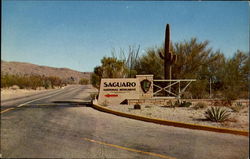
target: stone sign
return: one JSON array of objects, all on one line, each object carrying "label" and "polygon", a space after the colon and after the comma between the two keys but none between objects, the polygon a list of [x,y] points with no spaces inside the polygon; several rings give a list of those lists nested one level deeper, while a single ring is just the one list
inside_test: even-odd
[{"label": "stone sign", "polygon": [[125,101],[127,99],[145,99],[152,98],[153,96],[153,75],[137,75],[136,78],[112,78],[104,79],[106,78],[101,79],[100,91],[99,92],[98,103],[102,105],[118,105]]}]

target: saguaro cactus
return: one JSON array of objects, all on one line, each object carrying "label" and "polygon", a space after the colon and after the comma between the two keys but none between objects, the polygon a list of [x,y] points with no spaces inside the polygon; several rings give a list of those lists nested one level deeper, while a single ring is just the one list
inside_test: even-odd
[{"label": "saguaro cactus", "polygon": [[170,28],[169,24],[167,24],[165,34],[165,39],[164,52],[164,56],[161,52],[159,53],[160,57],[164,60],[164,79],[169,79],[171,80],[172,78],[171,73],[172,75],[171,69],[172,65],[176,63],[177,59],[177,56],[172,54],[170,51]]}]

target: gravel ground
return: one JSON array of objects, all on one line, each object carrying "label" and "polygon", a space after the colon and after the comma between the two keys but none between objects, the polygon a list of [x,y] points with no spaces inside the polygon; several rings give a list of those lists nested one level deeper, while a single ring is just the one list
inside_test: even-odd
[{"label": "gravel ground", "polygon": [[143,116],[153,118],[168,120],[182,122],[195,124],[211,126],[225,128],[230,128],[242,130],[248,130],[249,128],[249,108],[250,107],[246,106],[238,112],[238,113],[231,110],[230,108],[226,107],[225,108],[229,110],[231,114],[229,120],[221,123],[217,122],[213,122],[206,120],[204,113],[211,106],[207,106],[207,108],[201,108],[196,110],[191,106],[187,108],[179,107],[169,107],[148,105],[144,104],[146,105],[141,105],[141,109],[134,109],[134,105],[123,105],[111,106],[107,106],[107,108],[127,113]]}]

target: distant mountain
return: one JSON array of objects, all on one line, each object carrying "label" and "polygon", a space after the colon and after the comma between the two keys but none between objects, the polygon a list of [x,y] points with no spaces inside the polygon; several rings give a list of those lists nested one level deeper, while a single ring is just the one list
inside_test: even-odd
[{"label": "distant mountain", "polygon": [[17,62],[10,62],[2,61],[1,59],[1,74],[5,74],[7,73],[9,74],[28,75],[55,76],[59,77],[62,79],[66,80],[70,80],[74,79],[74,81],[78,83],[81,78],[85,78],[90,79],[91,72],[81,72],[66,68],[58,68],[45,66],[41,66],[29,63]]}]

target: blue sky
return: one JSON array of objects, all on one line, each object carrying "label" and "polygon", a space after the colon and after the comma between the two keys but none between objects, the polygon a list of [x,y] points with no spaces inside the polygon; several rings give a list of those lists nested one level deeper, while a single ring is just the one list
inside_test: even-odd
[{"label": "blue sky", "polygon": [[199,41],[210,40],[210,46],[214,51],[221,50],[228,57],[232,57],[236,50],[249,51],[249,6],[248,2],[195,2],[147,1],[37,1],[25,1],[3,0],[2,11],[2,27],[1,60],[12,61],[28,62],[36,64],[57,67],[65,67],[85,72],[92,71],[95,66],[100,65],[100,59],[104,56],[110,56],[113,48],[118,54],[120,48],[127,50],[129,45],[141,45],[141,55],[148,48],[162,45],[164,41],[165,27],[168,22],[171,28],[171,38],[172,42],[180,42],[186,40],[190,40],[191,37],[197,37]]}]

